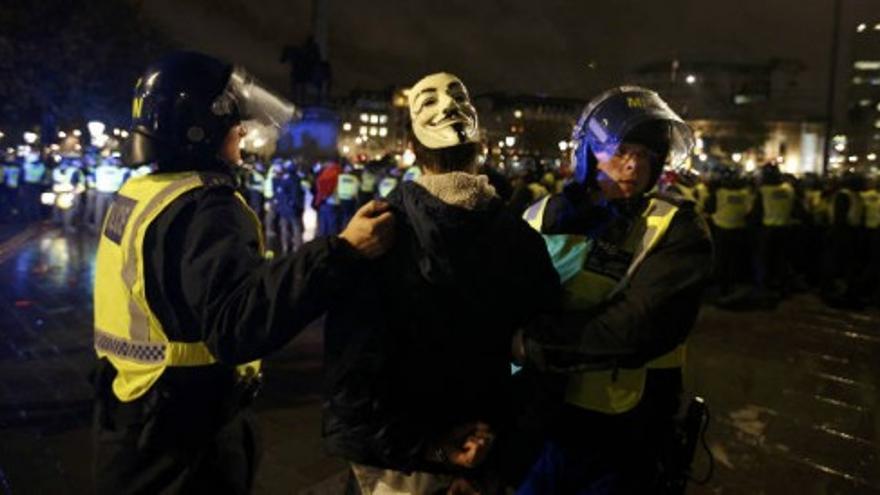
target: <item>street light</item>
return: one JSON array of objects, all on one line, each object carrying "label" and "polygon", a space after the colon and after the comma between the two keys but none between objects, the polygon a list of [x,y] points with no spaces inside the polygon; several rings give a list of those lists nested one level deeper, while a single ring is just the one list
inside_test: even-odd
[{"label": "street light", "polygon": [[687,75],[685,80],[687,84],[692,85],[696,82],[696,76],[692,74],[688,74],[690,75]]},{"label": "street light", "polygon": [[514,136],[507,136],[504,141],[505,143],[508,147],[512,147],[515,145],[516,139]]},{"label": "street light", "polygon": [[93,138],[99,136],[103,135],[106,128],[105,124],[99,121],[91,121],[86,124],[89,132]]},{"label": "street light", "polygon": [[67,137],[67,134],[63,131],[59,131],[58,133],[58,137],[59,139],[63,139]]},{"label": "street light", "polygon": [[76,137],[80,137],[82,134],[80,130],[79,129],[75,129],[73,132],[73,135]]},{"label": "street light", "polygon": [[37,138],[38,137],[36,133],[29,131],[28,131],[23,134],[23,138],[26,143],[29,144],[33,144],[36,142]]},{"label": "street light", "polygon": [[566,140],[562,140],[558,142],[558,146],[561,152],[562,151],[563,152],[567,150],[568,148],[568,143]]},{"label": "street light", "polygon": [[402,159],[403,164],[407,166],[411,166],[415,163],[416,159],[416,154],[410,149],[408,148],[403,152]]}]

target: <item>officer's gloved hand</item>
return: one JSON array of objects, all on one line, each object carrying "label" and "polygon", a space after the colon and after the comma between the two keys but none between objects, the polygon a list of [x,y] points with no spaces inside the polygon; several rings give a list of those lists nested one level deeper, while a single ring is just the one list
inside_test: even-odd
[{"label": "officer's gloved hand", "polygon": [[343,231],[338,236],[347,242],[362,256],[372,259],[381,256],[392,246],[394,238],[394,218],[387,203],[373,200],[366,204],[357,211]]}]

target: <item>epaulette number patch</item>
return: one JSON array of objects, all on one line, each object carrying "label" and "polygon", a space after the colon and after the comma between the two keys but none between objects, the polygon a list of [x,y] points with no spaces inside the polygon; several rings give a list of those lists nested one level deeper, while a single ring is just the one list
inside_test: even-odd
[{"label": "epaulette number patch", "polygon": [[120,246],[125,227],[138,201],[131,198],[117,194],[110,208],[107,220],[104,228],[103,235],[110,240]]}]

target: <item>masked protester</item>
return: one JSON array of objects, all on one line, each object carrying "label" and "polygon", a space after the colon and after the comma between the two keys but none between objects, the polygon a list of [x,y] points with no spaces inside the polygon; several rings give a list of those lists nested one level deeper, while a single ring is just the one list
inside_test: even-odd
[{"label": "masked protester", "polygon": [[549,323],[529,326],[514,339],[514,355],[528,369],[544,370],[548,384],[563,379],[561,403],[547,422],[543,448],[518,493],[658,493],[663,450],[674,431],[673,417],[678,409],[685,341],[695,321],[703,287],[711,271],[711,245],[705,224],[693,208],[693,203],[650,193],[665,164],[680,164],[689,153],[693,142],[691,130],[654,91],[628,86],[609,90],[592,100],[585,108],[573,132],[575,180],[562,194],[551,195],[526,210],[525,219],[544,235],[547,247],[564,287],[563,315]]},{"label": "masked protester", "polygon": [[479,149],[477,115],[464,84],[452,74],[440,73],[427,76],[412,87],[409,102],[416,157],[424,173],[411,181],[402,181],[387,198],[397,222],[396,242],[388,254],[372,264],[369,277],[328,313],[325,331],[325,364],[328,380],[323,432],[327,450],[352,464],[351,490],[356,493],[390,493],[433,494],[475,489],[482,493],[494,493],[480,467],[509,425],[510,340],[516,328],[558,298],[558,280],[539,235],[517,216],[509,214],[484,175],[475,175]]},{"label": "masked protester", "polygon": [[154,162],[156,172],[126,181],[113,201],[99,239],[94,292],[94,343],[99,359],[94,427],[96,488],[98,493],[247,493],[252,489],[258,454],[253,426],[247,409],[259,386],[260,359],[285,344],[325,309],[327,302],[352,285],[366,258],[378,256],[390,245],[391,216],[374,203],[365,207],[340,236],[315,240],[293,255],[265,262],[260,223],[232,183],[232,170],[240,161],[239,142],[250,119],[277,126],[292,118],[293,107],[258,84],[244,70],[198,53],[173,53],[149,67],[135,87],[131,136],[123,155],[129,167]]}]

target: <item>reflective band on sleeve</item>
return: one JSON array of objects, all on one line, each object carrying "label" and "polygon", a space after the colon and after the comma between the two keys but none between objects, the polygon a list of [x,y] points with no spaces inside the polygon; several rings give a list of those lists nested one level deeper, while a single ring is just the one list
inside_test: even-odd
[{"label": "reflective band on sleeve", "polygon": [[163,364],[167,361],[175,366],[200,366],[212,364],[217,361],[203,342],[135,342],[115,336],[107,332],[95,328],[95,349],[119,358],[146,364]]},{"label": "reflective band on sleeve", "polygon": [[120,338],[105,332],[95,329],[94,340],[94,346],[98,350],[117,357],[133,361],[150,364],[163,363],[165,360],[165,351],[166,347],[164,343],[138,342],[134,342]]}]

